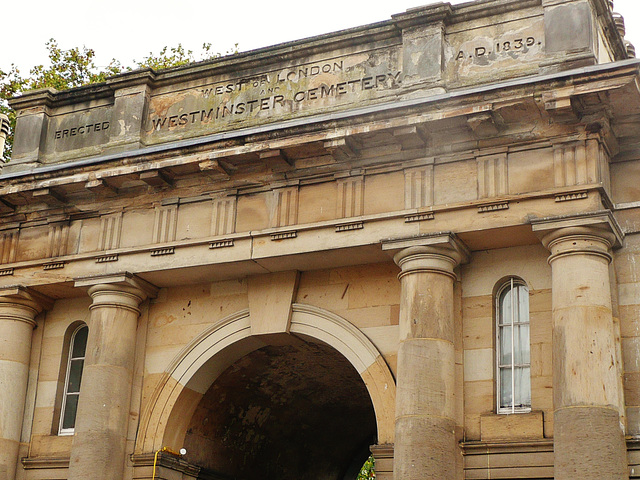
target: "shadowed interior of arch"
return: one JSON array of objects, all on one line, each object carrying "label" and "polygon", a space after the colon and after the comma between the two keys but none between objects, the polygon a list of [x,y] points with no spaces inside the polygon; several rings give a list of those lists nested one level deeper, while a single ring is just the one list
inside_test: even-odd
[{"label": "shadowed interior of arch", "polygon": [[355,479],[359,468],[369,455],[368,446],[376,442],[376,421],[372,403],[362,378],[348,360],[332,347],[315,340],[283,335],[276,342],[253,351],[234,362],[214,381],[200,401],[188,424],[184,445],[187,450],[186,460],[217,474],[222,478],[242,479],[257,478],[288,480],[332,480]]}]

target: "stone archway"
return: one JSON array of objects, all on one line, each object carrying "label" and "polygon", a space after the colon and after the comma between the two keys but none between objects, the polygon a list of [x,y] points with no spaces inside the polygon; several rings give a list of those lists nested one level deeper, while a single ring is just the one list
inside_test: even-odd
[{"label": "stone archway", "polygon": [[[229,435],[250,434],[233,428],[227,422],[219,420],[203,428],[201,422],[210,422],[209,412],[213,400],[224,390],[235,399],[225,406],[227,421],[233,416],[228,405],[241,403],[245,415],[253,403],[261,404],[260,395],[229,394],[231,389],[256,387],[250,381],[238,384],[236,379],[260,372],[273,380],[277,386],[289,377],[294,366],[287,358],[317,363],[302,373],[303,383],[300,394],[294,401],[301,410],[304,398],[314,390],[326,390],[328,383],[341,380],[318,379],[318,367],[350,378],[343,383],[360,385],[361,389],[343,388],[336,391],[336,397],[344,399],[353,394],[365,399],[372,408],[371,419],[379,444],[393,444],[395,397],[395,383],[390,371],[379,352],[363,333],[341,317],[315,307],[293,303],[289,334],[251,336],[251,320],[248,311],[239,312],[222,320],[203,333],[182,351],[167,369],[164,378],[153,394],[150,406],[143,415],[136,453],[152,452],[166,446],[177,448],[186,444],[197,445],[196,436],[225,430]],[[337,470],[346,471],[346,458],[350,456],[356,458],[361,445],[374,440],[370,438],[356,439],[349,446],[353,451],[340,460]],[[366,409],[350,411],[351,403],[342,401],[347,416],[366,418]],[[202,441],[193,457],[208,455]],[[260,458],[268,458],[271,447],[264,447]],[[320,404],[325,407],[331,403],[329,394]],[[283,421],[297,422],[294,414]],[[256,435],[266,435],[270,432],[253,430]],[[216,467],[214,462],[204,466]],[[292,443],[302,443],[299,439]]]}]

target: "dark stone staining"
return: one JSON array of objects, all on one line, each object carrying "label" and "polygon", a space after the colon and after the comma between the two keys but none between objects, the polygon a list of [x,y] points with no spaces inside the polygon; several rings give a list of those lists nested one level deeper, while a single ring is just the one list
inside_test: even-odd
[{"label": "dark stone staining", "polygon": [[185,439],[188,461],[238,480],[253,478],[287,480],[312,479],[341,480],[345,478],[355,478],[357,470],[368,456],[368,446],[375,443],[376,427],[374,412],[368,393],[360,376],[347,360],[332,348],[321,344],[300,342],[295,345],[267,346],[246,356],[227,369],[211,386],[193,415]]},{"label": "dark stone staining", "polygon": [[592,30],[591,7],[586,3],[572,3],[574,4],[561,5],[546,10],[544,17],[545,27],[546,49],[547,53],[554,53],[580,51],[586,51],[591,48],[592,40]]}]

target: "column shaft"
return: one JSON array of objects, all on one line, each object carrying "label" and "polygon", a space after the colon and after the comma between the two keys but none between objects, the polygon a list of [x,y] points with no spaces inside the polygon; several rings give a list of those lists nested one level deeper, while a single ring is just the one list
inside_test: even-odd
[{"label": "column shaft", "polygon": [[137,325],[139,314],[138,306],[145,297],[144,293],[138,289],[117,285],[102,284],[91,287],[89,292],[93,299],[88,327],[89,331],[84,367],[68,476],[70,480],[98,479],[105,480],[121,480],[123,476],[128,420],[132,387]]},{"label": "column shaft", "polygon": [[549,260],[552,268],[554,425],[555,478],[559,480],[580,479],[628,479],[626,447],[619,409],[620,387],[612,312],[609,270],[611,238],[605,232],[581,228],[556,230],[543,239],[552,254]]},{"label": "column shaft", "polygon": [[42,307],[27,290],[20,288],[0,291],[0,471],[6,471],[6,478],[10,480],[15,478],[22,427],[28,380],[29,366],[31,351],[32,332],[36,324],[34,320],[36,315],[41,311]]},{"label": "column shaft", "polygon": [[453,249],[434,247],[410,247],[395,255],[396,262],[401,267],[400,342],[398,357],[394,478],[398,480],[454,479],[456,472],[456,457],[454,393],[455,389],[454,326],[453,269],[460,261],[460,255]]}]

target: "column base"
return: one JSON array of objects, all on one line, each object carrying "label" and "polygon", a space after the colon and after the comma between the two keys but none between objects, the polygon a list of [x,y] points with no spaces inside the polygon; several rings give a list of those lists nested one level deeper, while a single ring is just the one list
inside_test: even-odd
[{"label": "column base", "polygon": [[409,416],[396,419],[396,430],[394,468],[394,478],[400,480],[452,480],[456,478],[456,455],[457,447],[455,439],[455,422],[451,419],[439,417]]},{"label": "column base", "polygon": [[625,442],[618,413],[615,409],[591,406],[565,407],[555,411],[554,419],[555,480],[574,480],[578,478],[582,480],[611,480],[628,479],[628,462]]}]

